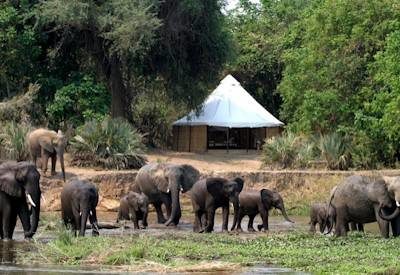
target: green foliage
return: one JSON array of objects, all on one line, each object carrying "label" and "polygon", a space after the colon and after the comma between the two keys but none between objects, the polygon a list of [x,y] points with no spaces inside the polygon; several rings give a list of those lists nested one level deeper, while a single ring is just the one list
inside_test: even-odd
[{"label": "green foliage", "polygon": [[68,125],[72,125],[76,127],[82,124],[86,121],[94,119],[100,120],[102,118],[109,112],[110,98],[109,94],[103,85],[95,83],[91,77],[87,76],[83,76],[75,81],[57,90],[53,101],[47,107],[47,113],[49,117],[50,123],[56,126],[56,128],[61,126],[61,124]]},{"label": "green foliage", "polygon": [[37,33],[32,29],[34,28],[25,21],[29,13],[24,9],[15,7],[8,1],[2,1],[0,4],[0,99],[7,98],[21,92],[30,82],[35,82],[34,77],[37,72],[37,64],[41,49],[37,40]]},{"label": "green foliage", "polygon": [[10,160],[23,161],[28,160],[30,155],[28,147],[26,141],[27,133],[31,130],[31,126],[25,123],[7,122],[2,125],[2,133],[0,134],[1,158]]},{"label": "green foliage", "polygon": [[73,158],[71,162],[72,165],[85,166],[100,166],[109,169],[124,169],[139,168],[145,164],[146,160],[143,154],[143,149],[142,137],[129,123],[122,119],[112,119],[106,116],[102,121],[92,120],[88,121],[77,129],[76,135],[71,141],[71,149]]},{"label": "green foliage", "polygon": [[167,233],[162,236],[128,236],[88,238],[75,238],[69,243],[61,242],[57,239],[43,245],[38,246],[39,253],[34,249],[27,252],[22,260],[42,263],[67,264],[81,265],[96,258],[98,264],[113,264],[117,266],[130,265],[140,271],[144,269],[170,271],[192,270],[202,264],[205,269],[218,262],[218,272],[225,268],[231,270],[233,264],[237,264],[233,267],[237,272],[237,265],[251,269],[252,265],[257,265],[257,270],[263,265],[274,265],[290,268],[297,271],[304,271],[319,274],[343,274],[390,273],[397,274],[400,270],[398,263],[398,255],[394,253],[400,244],[400,238],[394,238],[387,240],[377,235],[356,233],[344,238],[336,238],[323,235],[313,235],[306,232],[289,232],[285,233],[274,233],[245,238],[224,234],[173,234]]},{"label": "green foliage", "polygon": [[351,156],[349,148],[349,142],[347,138],[337,133],[333,133],[321,136],[319,142],[319,148],[321,156],[327,163],[328,168],[332,170],[346,170],[350,167],[351,163]]},{"label": "green foliage", "polygon": [[290,132],[286,132],[281,136],[272,138],[266,141],[266,142],[263,146],[263,162],[266,164],[277,164],[284,168],[292,167],[294,165],[298,151],[299,144],[298,139],[294,133]]}]

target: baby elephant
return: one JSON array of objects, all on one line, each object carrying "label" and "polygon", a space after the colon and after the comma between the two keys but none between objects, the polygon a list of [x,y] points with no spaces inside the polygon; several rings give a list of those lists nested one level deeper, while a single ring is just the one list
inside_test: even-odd
[{"label": "baby elephant", "polygon": [[245,215],[249,215],[248,231],[255,231],[253,227],[253,222],[256,215],[260,213],[263,223],[263,224],[258,225],[258,230],[268,230],[268,213],[273,207],[280,210],[283,216],[287,221],[292,222],[287,215],[284,205],[283,200],[279,193],[267,189],[263,189],[259,191],[253,190],[244,191],[240,193],[239,200],[240,205],[239,216],[238,222],[236,230],[238,231],[242,231],[241,225],[241,221]]},{"label": "baby elephant", "polygon": [[316,231],[315,227],[318,223],[320,232],[322,233],[324,232],[326,228],[331,228],[331,223],[333,219],[329,216],[328,215],[328,205],[325,203],[315,203],[311,205],[310,210],[310,223],[309,221],[310,227],[310,232],[315,233]]},{"label": "baby elephant", "polygon": [[120,203],[117,222],[124,220],[131,220],[134,225],[134,229],[139,229],[139,220],[142,220],[142,229],[146,228],[148,225],[147,221],[149,200],[146,195],[130,191],[129,193],[121,198]]},{"label": "baby elephant", "polygon": [[75,235],[77,230],[79,231],[79,236],[85,236],[86,224],[88,217],[92,228],[92,235],[95,236],[99,235],[96,211],[96,207],[98,203],[98,192],[95,186],[88,182],[74,179],[65,184],[61,194],[61,200],[62,218],[66,227],[70,224],[72,225],[72,229]]}]

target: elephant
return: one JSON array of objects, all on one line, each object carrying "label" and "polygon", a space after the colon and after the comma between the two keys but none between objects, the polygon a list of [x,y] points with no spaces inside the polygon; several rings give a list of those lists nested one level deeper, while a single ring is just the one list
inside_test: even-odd
[{"label": "elephant", "polygon": [[281,195],[277,192],[266,189],[259,190],[249,190],[241,192],[239,196],[239,201],[240,205],[239,210],[239,215],[236,231],[242,231],[241,222],[244,216],[249,215],[248,230],[254,232],[253,223],[254,219],[257,214],[260,214],[262,219],[262,224],[258,225],[258,230],[262,230],[264,231],[268,230],[268,216],[269,212],[273,207],[280,210],[282,214],[286,221],[292,222],[287,215]]},{"label": "elephant", "polygon": [[237,178],[230,180],[223,178],[212,177],[212,178],[203,179],[196,182],[191,189],[191,198],[194,214],[195,212],[195,219],[193,229],[194,232],[209,232],[213,231],[214,225],[214,218],[216,209],[222,206],[223,216],[222,231],[228,231],[229,207],[229,202],[232,202],[234,207],[234,221],[231,230],[235,228],[239,215],[239,195],[243,188],[244,182],[242,178]]},{"label": "elephant", "polygon": [[[383,179],[386,184],[386,186],[393,203],[393,207],[390,209],[381,209],[380,214],[379,212],[380,217],[387,221],[390,221],[393,235],[395,237],[400,235],[400,181],[400,177],[388,177],[384,176]],[[388,211],[393,213],[389,214],[388,215]]]},{"label": "elephant", "polygon": [[79,236],[84,236],[85,234],[87,220],[88,218],[92,228],[92,235],[95,236],[99,235],[99,229],[97,220],[96,209],[99,197],[97,189],[94,185],[86,181],[74,179],[65,184],[61,193],[61,202],[62,218],[66,227],[72,224],[72,230],[75,236],[78,229],[79,233]]},{"label": "elephant", "polygon": [[[335,223],[335,236],[347,236],[348,226],[349,222],[353,222],[357,224],[363,224],[377,221],[382,237],[389,238],[389,221],[385,220],[381,216],[386,214],[389,210],[393,209],[393,202],[389,193],[386,182],[382,179],[376,179],[364,176],[353,175],[344,179],[334,190],[330,198],[329,207],[333,207],[335,215],[334,221]],[[393,235],[398,236],[398,223],[397,219],[398,215],[395,217],[390,215],[385,218],[391,220]]]},{"label": "elephant", "polygon": [[23,229],[25,238],[31,238],[36,232],[40,217],[40,206],[41,192],[39,180],[40,180],[40,174],[33,163],[25,162],[6,162],[0,165],[0,239],[12,239],[14,230],[16,225],[17,216],[20,218]]},{"label": "elephant", "polygon": [[58,155],[61,167],[63,179],[65,183],[64,153],[66,145],[66,141],[65,137],[59,129],[58,133],[47,129],[40,128],[30,132],[27,138],[28,144],[33,161],[36,165],[37,158],[41,156],[41,167],[45,175],[47,171],[48,160],[50,156],[51,160],[51,175],[56,175],[55,168],[57,159],[57,155]]},{"label": "elephant", "polygon": [[[199,171],[190,165],[183,165],[164,163],[151,163],[144,166],[139,170],[135,180],[135,188],[132,190],[144,194],[149,198],[149,203],[153,204],[156,210],[157,214],[158,223],[163,223],[167,226],[171,224],[178,225],[181,216],[180,195],[180,191],[184,193],[191,189],[194,183],[199,179],[200,175]],[[161,208],[162,204],[165,204],[168,216],[168,220],[165,219]]]},{"label": "elephant", "polygon": [[329,209],[331,210],[329,214],[328,212],[328,204],[326,203],[315,203],[311,205],[310,210],[310,232],[315,233],[316,231],[315,227],[318,223],[320,233],[324,233],[326,228],[331,228],[331,223],[334,218],[333,213],[333,209],[331,206]]},{"label": "elephant", "polygon": [[118,222],[122,220],[132,220],[134,225],[134,229],[139,229],[139,225],[138,220],[142,220],[143,229],[148,226],[147,220],[148,212],[148,207],[149,203],[146,195],[130,191],[129,193],[121,198],[117,221]]}]

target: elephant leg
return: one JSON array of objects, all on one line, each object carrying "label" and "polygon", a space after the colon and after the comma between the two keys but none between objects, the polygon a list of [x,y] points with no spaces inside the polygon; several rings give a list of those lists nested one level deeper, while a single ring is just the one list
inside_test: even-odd
[{"label": "elephant leg", "polygon": [[346,211],[342,208],[337,208],[336,211],[336,218],[335,231],[335,235],[338,236],[347,236],[347,233],[346,226],[348,226],[348,222],[346,218]]},{"label": "elephant leg", "polygon": [[212,232],[214,227],[214,221],[215,213],[215,209],[213,208],[207,210],[207,225],[205,229],[205,232]]},{"label": "elephant leg", "polygon": [[153,203],[153,204],[156,210],[157,214],[157,219],[159,224],[163,224],[167,221],[166,220],[164,216],[162,211],[161,204],[160,202],[157,202]]},{"label": "elephant leg", "polygon": [[55,171],[56,166],[57,154],[53,153],[51,156],[51,174],[52,176],[56,175],[56,169]]},{"label": "elephant leg", "polygon": [[227,232],[228,230],[229,211],[229,205],[226,207],[225,205],[222,209],[222,232]]},{"label": "elephant leg", "polygon": [[391,223],[392,233],[394,237],[396,237],[400,235],[400,218],[396,218],[389,223]]},{"label": "elephant leg", "polygon": [[314,221],[310,221],[310,227],[309,231],[312,233],[315,233],[316,232],[316,228],[315,228],[317,223],[319,222]]},{"label": "elephant leg", "polygon": [[30,238],[34,235],[33,234],[31,231],[31,223],[30,218],[31,214],[26,203],[23,203],[18,209],[18,215],[20,219],[24,232],[25,239],[26,238]]},{"label": "elephant leg", "polygon": [[264,209],[261,209],[260,214],[260,215],[262,219],[262,225],[258,225],[258,230],[261,231],[261,230],[265,231],[269,230],[268,217],[268,211]]},{"label": "elephant leg", "polygon": [[244,215],[242,211],[240,211],[238,219],[238,223],[237,226],[236,231],[241,232],[243,231],[241,225],[242,220],[245,215]]},{"label": "elephant leg", "polygon": [[248,230],[250,232],[254,232],[255,230],[253,226],[254,220],[254,219],[256,215],[252,214],[253,215],[249,215]]},{"label": "elephant leg", "polygon": [[167,214],[168,219],[171,216],[172,206],[171,196],[166,194],[164,195],[163,193],[162,199],[161,197],[162,202],[165,206]]},{"label": "elephant leg", "polygon": [[355,222],[350,222],[350,230],[353,231],[357,231],[357,226]]},{"label": "elephant leg", "polygon": [[201,219],[203,214],[201,210],[197,210],[195,213],[195,218],[193,226],[193,231],[197,233],[201,232],[203,228],[202,229],[202,224]]},{"label": "elephant leg", "polygon": [[11,215],[9,225],[8,235],[8,239],[12,239],[14,231],[16,225],[17,217],[16,213],[15,212],[15,216],[13,212],[13,215]]},{"label": "elephant leg", "polygon": [[346,233],[347,232],[351,231],[350,230],[349,225],[349,223],[346,223],[345,226]]},{"label": "elephant leg", "polygon": [[3,228],[2,221],[2,217],[0,217],[0,239],[3,239],[4,237]]},{"label": "elephant leg", "polygon": [[41,165],[43,173],[46,174],[47,170],[49,155],[42,147],[42,152],[41,157],[42,155],[41,161],[42,161]]},{"label": "elephant leg", "polygon": [[377,220],[381,235],[385,238],[389,238],[389,222],[385,220],[382,219],[379,214],[379,207],[374,207],[376,219]]},{"label": "elephant leg", "polygon": [[364,232],[364,227],[362,223],[358,223],[357,226],[357,230],[360,232]]}]

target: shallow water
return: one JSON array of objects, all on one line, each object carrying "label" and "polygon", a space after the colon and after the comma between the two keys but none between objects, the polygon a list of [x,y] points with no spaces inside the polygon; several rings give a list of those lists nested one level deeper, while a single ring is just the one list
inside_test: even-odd
[{"label": "shallow water", "polygon": [[[19,224],[14,232],[14,241],[0,241],[0,274],[22,274],[20,275],[32,274],[124,274],[124,272],[105,270],[103,271],[101,267],[67,267],[67,268],[56,266],[21,266],[16,264],[17,253],[21,253],[33,248],[29,241],[23,241],[23,233]],[[139,234],[147,234],[155,236],[165,234],[165,232],[192,232],[192,213],[184,213],[180,223],[177,227],[166,227],[155,222],[156,214],[153,212],[149,214],[149,228],[145,230],[140,230]],[[286,222],[282,216],[273,216],[269,218],[269,228],[270,232],[307,231],[309,228],[309,217],[299,216],[292,216],[290,217],[295,223]],[[236,274],[307,274],[305,273],[291,271],[290,269],[267,266],[255,266],[233,273]],[[118,228],[116,229],[100,229],[100,234],[104,236],[137,234],[139,233],[131,228],[124,229]],[[98,217],[99,223],[114,224],[116,220],[117,212],[99,212]],[[247,228],[248,218],[242,219],[242,227],[244,231],[236,236],[244,238],[252,238],[265,233],[257,232],[247,232]],[[46,231],[45,233],[41,232],[39,227],[39,231],[34,238],[40,242],[47,242],[55,237],[55,233]],[[217,233],[221,232],[222,217],[220,213],[216,213],[215,224],[214,230]],[[377,233],[379,232],[376,222],[365,226],[366,232]],[[254,222],[254,227],[261,223],[261,219],[258,215]],[[43,218],[47,215],[57,216],[61,213],[43,213]],[[232,272],[210,272],[213,274],[232,274]],[[90,228],[86,232],[87,235],[91,235]],[[126,225],[132,225],[131,222],[126,222]],[[234,219],[231,215],[230,222]]]}]

